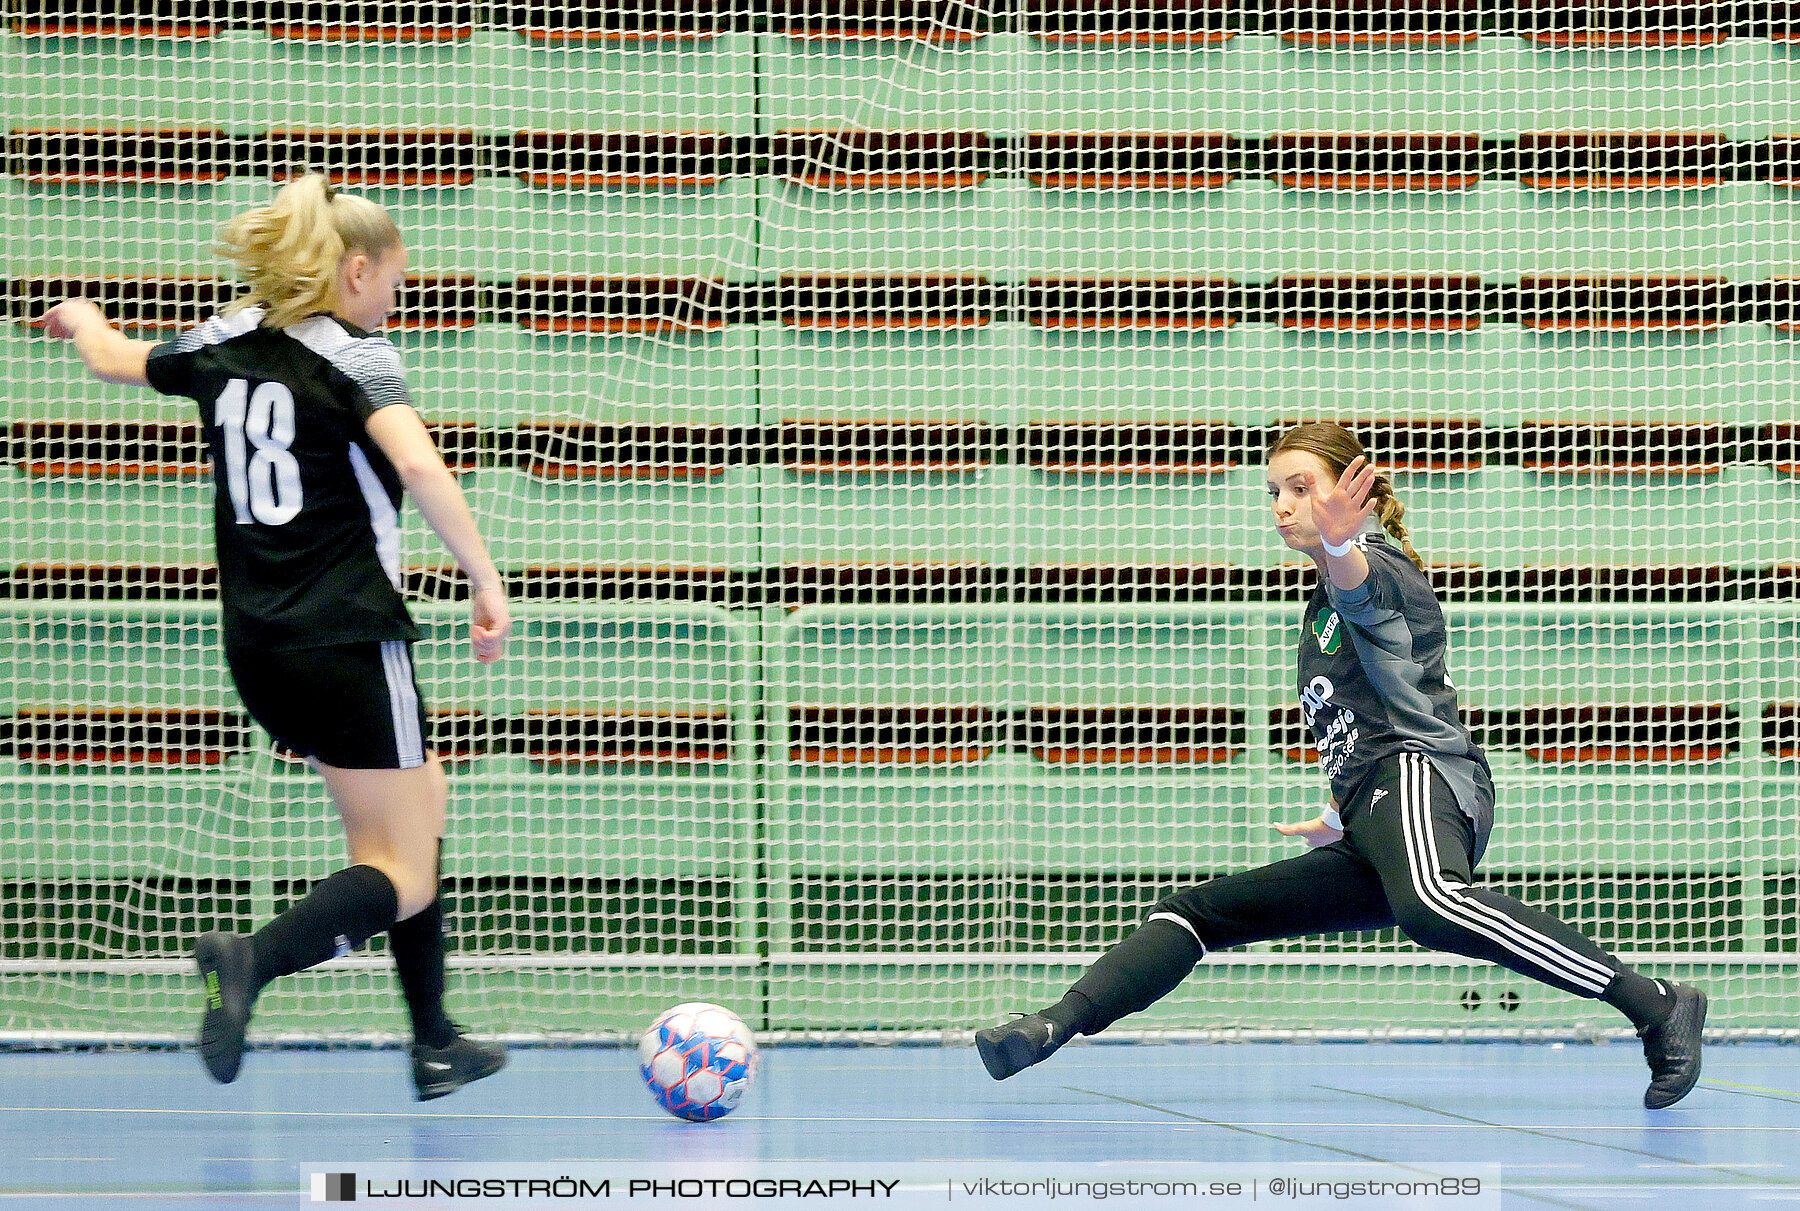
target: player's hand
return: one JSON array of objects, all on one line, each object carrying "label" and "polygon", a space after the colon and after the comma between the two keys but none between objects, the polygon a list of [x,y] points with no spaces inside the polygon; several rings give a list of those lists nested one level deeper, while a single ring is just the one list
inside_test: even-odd
[{"label": "player's hand", "polygon": [[1376,508],[1377,502],[1370,496],[1378,472],[1364,457],[1359,456],[1347,467],[1334,485],[1327,487],[1319,483],[1316,477],[1309,474],[1307,483],[1312,494],[1312,521],[1321,538],[1333,546],[1343,546],[1359,533],[1365,520]]},{"label": "player's hand", "polygon": [[475,591],[472,595],[470,633],[471,643],[476,659],[485,664],[495,663],[504,655],[505,644],[511,627],[510,609],[504,591],[498,587]]},{"label": "player's hand", "polygon": [[1309,847],[1317,848],[1335,843],[1345,835],[1343,831],[1330,825],[1320,816],[1307,821],[1296,823],[1277,823],[1273,826],[1277,832],[1285,836],[1302,836]]},{"label": "player's hand", "polygon": [[107,321],[104,314],[96,304],[87,299],[72,299],[58,304],[43,315],[39,321],[47,336],[53,339],[64,340],[73,339],[82,327],[95,322],[105,325]]}]

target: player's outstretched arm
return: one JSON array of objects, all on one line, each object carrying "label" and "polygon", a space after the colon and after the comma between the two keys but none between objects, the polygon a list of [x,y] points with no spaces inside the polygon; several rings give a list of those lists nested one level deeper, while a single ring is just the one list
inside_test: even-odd
[{"label": "player's outstretched arm", "polygon": [[97,305],[83,298],[60,303],[40,318],[47,335],[53,339],[71,340],[90,373],[105,381],[136,386],[147,385],[146,370],[148,354],[155,346],[154,342],[129,339],[112,326]]},{"label": "player's outstretched arm", "polygon": [[449,472],[416,410],[402,403],[377,409],[365,422],[370,435],[390,461],[424,517],[469,578],[471,590],[471,641],[476,659],[489,664],[501,658],[510,626],[510,613],[502,582],[459,486]]}]

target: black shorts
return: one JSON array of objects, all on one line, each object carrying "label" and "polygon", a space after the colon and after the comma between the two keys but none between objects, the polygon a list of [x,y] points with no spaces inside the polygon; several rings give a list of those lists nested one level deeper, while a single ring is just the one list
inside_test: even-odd
[{"label": "black shorts", "polygon": [[251,716],[281,745],[302,756],[345,769],[407,769],[424,765],[427,751],[424,706],[415,681],[408,641],[393,640],[274,652],[226,648],[227,661],[240,696]]}]

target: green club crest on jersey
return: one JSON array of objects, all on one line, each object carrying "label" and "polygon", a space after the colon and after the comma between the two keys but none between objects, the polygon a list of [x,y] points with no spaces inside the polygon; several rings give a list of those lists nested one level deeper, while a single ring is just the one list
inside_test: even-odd
[{"label": "green club crest on jersey", "polygon": [[1341,647],[1342,637],[1341,619],[1337,612],[1333,611],[1316,619],[1313,627],[1315,638],[1322,653],[1328,655],[1335,655]]}]

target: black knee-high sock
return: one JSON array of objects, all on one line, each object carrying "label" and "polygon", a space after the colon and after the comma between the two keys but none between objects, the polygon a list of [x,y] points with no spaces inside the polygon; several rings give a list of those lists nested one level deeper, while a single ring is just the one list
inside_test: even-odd
[{"label": "black knee-high sock", "polygon": [[[395,924],[388,931],[390,949],[412,1024],[415,1043],[441,1049],[454,1041],[455,1030],[442,1008],[446,988],[442,898],[435,895],[430,905],[419,913]],[[438,869],[441,884],[442,855],[440,842]]]},{"label": "black knee-high sock", "polygon": [[357,865],[345,869],[314,885],[306,896],[256,933],[252,938],[256,985],[259,990],[275,978],[310,968],[357,947],[392,924],[399,908],[395,888],[384,874],[371,866]]},{"label": "black knee-high sock", "polygon": [[1170,921],[1152,919],[1106,953],[1075,984],[1059,1004],[1042,1013],[1074,1033],[1096,1034],[1121,1018],[1149,1007],[1180,984],[1206,952],[1189,931]]}]

